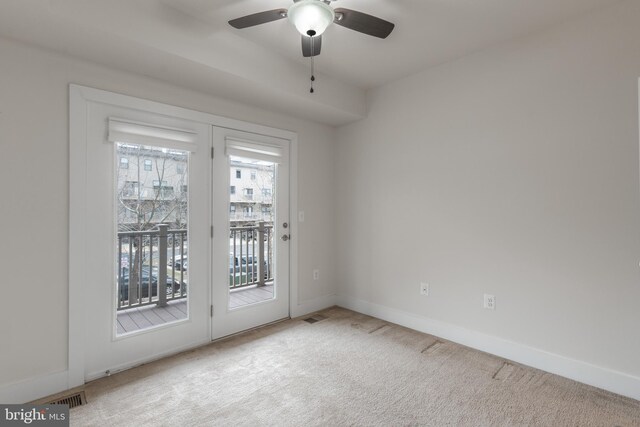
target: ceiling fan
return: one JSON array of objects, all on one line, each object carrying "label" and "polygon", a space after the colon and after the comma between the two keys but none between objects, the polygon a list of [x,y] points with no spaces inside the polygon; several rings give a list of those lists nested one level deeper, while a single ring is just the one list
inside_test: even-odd
[{"label": "ceiling fan", "polygon": [[322,34],[332,23],[372,36],[384,39],[394,30],[394,24],[379,18],[360,12],[344,8],[332,8],[331,3],[338,0],[294,0],[294,4],[287,9],[276,9],[257,13],[231,20],[228,24],[237,29],[242,29],[282,19],[288,17],[302,36],[302,51],[304,57],[313,57],[320,54],[322,39]]}]

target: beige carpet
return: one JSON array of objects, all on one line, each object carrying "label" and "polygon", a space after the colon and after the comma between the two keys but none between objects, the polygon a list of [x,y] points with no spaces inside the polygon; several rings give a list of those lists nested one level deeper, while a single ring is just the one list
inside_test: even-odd
[{"label": "beige carpet", "polygon": [[71,410],[71,425],[120,426],[261,426],[370,426],[441,425],[500,426],[527,425],[563,426],[640,426],[640,402],[622,397],[537,370],[510,363],[502,359],[373,318],[338,308],[322,311],[326,319],[312,324],[297,319],[274,325],[87,384],[88,405]]}]

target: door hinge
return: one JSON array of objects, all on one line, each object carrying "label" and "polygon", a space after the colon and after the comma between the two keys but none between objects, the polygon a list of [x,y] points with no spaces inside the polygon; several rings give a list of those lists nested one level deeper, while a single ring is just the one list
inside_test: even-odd
[{"label": "door hinge", "polygon": [[214,228],[212,225],[210,228],[210,235],[212,239],[214,236]]},{"label": "door hinge", "polygon": [[210,307],[210,316],[213,317],[214,313],[214,307],[212,304]]},{"label": "door hinge", "polygon": [[214,159],[214,149],[215,151],[214,147],[211,147],[211,158]]}]

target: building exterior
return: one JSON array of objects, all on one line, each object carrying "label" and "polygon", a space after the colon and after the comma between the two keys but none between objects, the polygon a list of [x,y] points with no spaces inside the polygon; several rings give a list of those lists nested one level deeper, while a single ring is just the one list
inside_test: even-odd
[{"label": "building exterior", "polygon": [[273,209],[275,174],[273,165],[248,162],[241,159],[232,157],[230,161],[230,199],[229,210],[231,225],[246,225],[260,221],[273,222]]},{"label": "building exterior", "polygon": [[[188,153],[183,151],[124,144],[117,144],[117,190],[116,199],[119,231],[149,230],[159,223],[166,223],[175,229],[186,228],[188,216]],[[273,203],[275,176],[274,165],[257,162],[252,162],[233,157],[230,161],[229,180],[229,208],[230,226],[250,225],[260,221],[273,222]]]}]

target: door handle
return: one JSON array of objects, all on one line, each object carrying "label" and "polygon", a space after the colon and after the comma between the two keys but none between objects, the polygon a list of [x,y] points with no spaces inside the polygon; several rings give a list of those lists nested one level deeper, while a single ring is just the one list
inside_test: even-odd
[{"label": "door handle", "polygon": [[286,234],[282,236],[281,239],[286,242],[287,241],[290,239],[290,236]]}]

